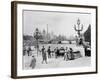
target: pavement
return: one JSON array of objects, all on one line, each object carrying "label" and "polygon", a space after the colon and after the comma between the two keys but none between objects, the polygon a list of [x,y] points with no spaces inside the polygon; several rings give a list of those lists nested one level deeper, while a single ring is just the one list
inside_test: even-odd
[{"label": "pavement", "polygon": [[[38,57],[37,54],[34,54],[34,55],[36,59],[36,64],[35,69],[39,69],[48,68],[61,68],[74,67],[78,67],[91,66],[91,57],[81,57],[73,60],[69,60],[65,61],[63,57],[54,58],[56,57],[54,56],[51,57],[53,58],[47,58],[47,65],[44,61],[44,63],[42,63],[42,56],[39,52]],[[32,56],[33,54],[29,56],[27,55],[23,56],[23,64],[24,62],[23,66],[24,64],[24,69],[33,69],[28,65],[30,65],[32,58]]]},{"label": "pavement", "polygon": [[36,59],[36,64],[35,69],[51,68],[61,68],[74,67],[78,67],[91,66],[91,57],[85,57],[84,54],[84,50],[82,46],[77,46],[74,44],[42,44],[40,45],[39,46],[40,50],[41,49],[43,45],[44,45],[47,51],[48,46],[51,46],[51,49],[54,49],[55,47],[59,47],[59,48],[63,46],[65,49],[66,45],[68,47],[72,47],[74,51],[75,51],[79,50],[81,53],[82,57],[78,58],[74,60],[70,60],[64,61],[63,57],[60,57],[56,59],[54,54],[52,57],[53,58],[47,58],[47,64],[44,62],[42,65],[42,56],[40,52],[38,52],[38,57],[37,54],[37,50],[32,51],[29,57],[27,54],[24,56],[23,57],[23,69],[32,69],[30,66],[30,64],[32,59],[32,55],[34,55]]}]

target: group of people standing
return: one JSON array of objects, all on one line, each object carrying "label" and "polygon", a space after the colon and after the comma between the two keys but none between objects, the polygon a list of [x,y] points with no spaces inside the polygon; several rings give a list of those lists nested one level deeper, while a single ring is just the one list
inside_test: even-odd
[{"label": "group of people standing", "polygon": [[[48,55],[48,58],[51,58],[52,56],[52,53],[55,53],[53,55],[55,55],[55,58],[59,58],[58,57],[60,53],[60,49],[57,47],[53,50],[55,51],[52,51],[50,45],[47,50],[46,50],[44,46],[43,46],[41,50],[42,56],[42,64],[44,61],[47,65],[47,55]],[[64,48],[64,57],[63,55],[64,59],[65,60],[67,61],[68,60],[73,60],[74,59],[73,50],[72,48],[67,49],[69,48],[67,46],[65,50]],[[47,53],[48,53],[48,54],[47,54]]]},{"label": "group of people standing", "polygon": [[[60,48],[56,47],[53,51],[49,45],[47,49],[46,49],[43,45],[41,50],[40,50],[42,57],[42,65],[45,61],[46,65],[48,63],[47,59],[49,59],[53,57],[55,57],[57,59],[61,53],[60,52]],[[73,50],[74,49],[70,48],[66,47],[64,50],[63,57],[62,55],[63,59],[63,60],[67,61],[68,60],[73,60],[74,59]],[[36,64],[36,59],[34,55],[33,54],[32,59],[30,65],[31,68],[32,66],[32,69],[35,68]],[[29,57],[32,50],[31,47],[27,47],[29,48],[23,52],[27,51],[26,52]],[[25,53],[24,52],[24,54],[25,54]]]}]

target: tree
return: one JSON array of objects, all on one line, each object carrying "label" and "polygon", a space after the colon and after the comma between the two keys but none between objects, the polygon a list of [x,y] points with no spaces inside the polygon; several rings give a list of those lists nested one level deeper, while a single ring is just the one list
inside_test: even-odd
[{"label": "tree", "polygon": [[23,38],[25,40],[31,40],[33,37],[29,35],[24,35]]},{"label": "tree", "polygon": [[91,25],[89,23],[89,26],[87,30],[86,30],[84,34],[85,40],[85,41],[90,43],[91,45]]}]

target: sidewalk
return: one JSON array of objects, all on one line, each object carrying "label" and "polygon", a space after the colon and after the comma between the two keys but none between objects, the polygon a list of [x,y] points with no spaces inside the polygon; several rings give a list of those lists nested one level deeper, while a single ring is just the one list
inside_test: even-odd
[{"label": "sidewalk", "polygon": [[[39,69],[48,68],[61,68],[74,67],[79,67],[90,66],[91,64],[91,57],[83,57],[73,60],[64,61],[63,57],[58,57],[57,59],[54,57],[48,59],[47,57],[47,64],[44,62],[42,65],[42,56],[40,55],[36,56],[38,55],[35,55],[36,59],[36,64],[35,69]],[[29,67],[32,57],[30,56],[26,56],[28,55],[24,56],[24,62],[25,66],[24,69],[32,69]]]},{"label": "sidewalk", "polygon": [[39,58],[38,56],[37,59],[36,68],[35,66],[36,69],[43,68],[62,68],[66,67],[64,68],[69,67],[79,67],[90,66],[91,64],[91,57],[83,57],[73,60],[64,61],[63,57],[60,57],[56,59],[57,58],[52,58],[47,60],[48,63],[46,65],[45,61],[43,65],[41,62],[42,61],[41,57]]}]

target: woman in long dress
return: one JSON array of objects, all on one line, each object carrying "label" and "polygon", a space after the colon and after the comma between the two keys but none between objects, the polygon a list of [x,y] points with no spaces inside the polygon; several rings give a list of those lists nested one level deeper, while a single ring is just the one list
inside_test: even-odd
[{"label": "woman in long dress", "polygon": [[30,66],[31,67],[33,68],[31,69],[35,68],[36,64],[36,59],[33,55],[32,58]]},{"label": "woman in long dress", "polygon": [[68,47],[66,47],[64,55],[64,60],[66,60],[67,62],[68,58]]}]

